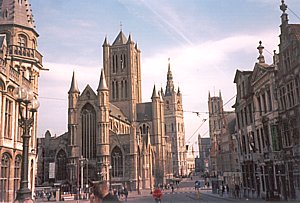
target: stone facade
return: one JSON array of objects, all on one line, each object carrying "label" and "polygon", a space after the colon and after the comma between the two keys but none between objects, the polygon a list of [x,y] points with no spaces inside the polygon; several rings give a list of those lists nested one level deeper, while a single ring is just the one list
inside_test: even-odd
[{"label": "stone facade", "polygon": [[[67,140],[66,149],[62,151],[67,153],[66,171],[57,170],[62,167],[55,163],[55,176],[61,173],[66,173],[62,177],[66,176],[65,180],[60,180],[55,177],[53,182],[69,182],[72,192],[90,182],[102,180],[109,180],[112,185],[121,183],[130,190],[149,189],[158,184],[165,184],[172,180],[174,175],[186,175],[187,171],[183,114],[182,101],[182,95],[179,89],[175,90],[170,64],[168,66],[166,90],[157,90],[154,85],[151,102],[142,103],[140,50],[132,39],[131,35],[127,38],[122,30],[111,45],[106,37],[103,44],[103,67],[100,77],[99,84],[96,93],[88,84],[80,94],[74,72],[69,92],[68,123],[68,131],[65,135]],[[44,152],[54,147],[42,145]],[[40,171],[46,178],[48,171]],[[55,150],[56,154],[61,150],[57,145]],[[41,154],[41,160],[45,160],[46,154]],[[64,139],[60,136],[54,139]],[[52,161],[57,162],[55,157]]]},{"label": "stone facade", "polygon": [[[23,129],[18,124],[19,114],[19,105],[15,100],[12,93],[16,87],[21,86],[32,90],[36,99],[38,92],[38,77],[43,67],[42,62],[42,56],[37,50],[37,45],[38,33],[36,32],[29,2],[27,1],[20,1],[4,0],[0,2],[0,94],[0,145],[0,155],[1,159],[0,168],[0,202],[13,202],[16,196],[16,192],[20,186],[23,142],[22,141]],[[30,131],[28,170],[28,187],[33,191],[35,186],[36,160],[36,147],[37,119],[37,114],[35,114],[35,119]],[[25,116],[25,108],[23,105],[20,109],[24,112],[21,113]],[[27,115],[31,115],[29,111]]]},{"label": "stone facade", "polygon": [[198,139],[199,157],[200,161],[199,168],[196,168],[197,171],[195,172],[200,172],[201,174],[205,174],[208,176],[210,173],[210,165],[209,167],[210,159],[210,155],[211,143],[210,138],[201,138],[200,134],[198,135]]},{"label": "stone facade", "polygon": [[255,65],[253,71],[241,71],[237,70],[234,81],[237,88],[237,99],[234,106],[237,117],[237,135],[240,145],[240,162],[242,170],[243,183],[242,187],[245,196],[252,197],[260,197],[267,200],[282,199],[292,199],[299,198],[300,185],[299,174],[299,167],[300,163],[299,156],[299,106],[300,102],[299,77],[299,55],[300,45],[299,43],[300,25],[288,24],[288,19],[286,11],[287,7],[282,0],[281,10],[283,11],[281,18],[281,29],[279,51],[277,55],[274,51],[273,63],[270,65],[266,64],[263,55],[263,47],[261,41],[257,48],[259,52],[258,62]]}]

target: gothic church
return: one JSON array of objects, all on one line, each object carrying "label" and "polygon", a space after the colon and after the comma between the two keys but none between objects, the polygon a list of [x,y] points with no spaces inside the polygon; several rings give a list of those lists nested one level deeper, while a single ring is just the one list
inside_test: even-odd
[{"label": "gothic church", "polygon": [[[106,36],[103,45],[103,67],[96,93],[88,84],[82,92],[78,89],[75,73],[73,73],[71,85],[68,95],[68,131],[66,139],[69,146],[56,149],[55,161],[56,165],[56,171],[61,174],[66,168],[67,174],[63,176],[57,176],[55,182],[61,181],[57,177],[68,179],[73,186],[83,181],[80,185],[86,185],[88,181],[110,180],[112,184],[121,184],[131,190],[148,189],[158,184],[166,184],[175,176],[186,175],[187,171],[186,167],[184,122],[182,104],[182,95],[179,88],[175,91],[170,64],[168,66],[166,90],[157,90],[154,84],[151,102],[142,103],[141,70],[140,50],[130,34],[128,39],[121,30],[114,42],[110,45]],[[58,154],[65,154],[68,160],[66,166],[62,166],[65,162],[59,160]],[[79,180],[81,173],[83,177]]]}]

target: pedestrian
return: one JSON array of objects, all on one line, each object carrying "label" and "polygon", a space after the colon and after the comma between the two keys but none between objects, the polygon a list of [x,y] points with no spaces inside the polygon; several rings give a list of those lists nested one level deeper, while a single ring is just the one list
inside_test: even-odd
[{"label": "pedestrian", "polygon": [[101,183],[94,185],[94,197],[92,201],[92,202],[97,203],[114,202],[120,202],[116,196],[112,195],[109,191],[109,189],[107,181],[102,181]]},{"label": "pedestrian", "polygon": [[125,201],[127,202],[128,195],[128,191],[127,188],[124,188]]},{"label": "pedestrian", "polygon": [[118,195],[118,199],[120,199],[121,193],[121,191],[119,187],[117,194]]},{"label": "pedestrian", "polygon": [[171,186],[172,192],[173,194],[174,191],[174,186],[173,185]]},{"label": "pedestrian", "polygon": [[229,193],[229,188],[228,184],[226,184],[226,189],[228,195]]},{"label": "pedestrian", "polygon": [[153,192],[153,194],[152,194],[154,198],[156,203],[161,203],[162,195],[162,193],[159,187],[157,187]]},{"label": "pedestrian", "polygon": [[222,190],[221,188],[222,192],[222,197],[225,191],[225,187],[226,186],[222,185]]}]

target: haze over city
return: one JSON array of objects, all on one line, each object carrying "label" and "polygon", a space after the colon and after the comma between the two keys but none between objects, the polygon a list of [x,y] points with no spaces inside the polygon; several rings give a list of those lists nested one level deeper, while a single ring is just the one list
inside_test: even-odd
[{"label": "haze over city", "polygon": [[[130,32],[141,50],[142,82],[142,93],[143,101],[150,101],[154,83],[158,88],[166,86],[168,62],[169,57],[176,88],[179,86],[183,96],[183,105],[185,121],[186,143],[195,144],[198,133],[208,138],[208,119],[202,126],[203,120],[208,118],[207,102],[209,90],[212,96],[218,95],[220,89],[225,104],[224,109],[229,111],[234,103],[235,87],[233,80],[236,69],[251,70],[257,60],[258,54],[257,47],[260,40],[265,48],[264,55],[268,64],[272,63],[273,50],[278,50],[280,17],[281,13],[279,9],[280,1],[268,0],[236,0],[220,1],[214,0],[192,1],[141,1],[135,0],[121,1],[101,1],[95,0],[83,1],[77,0],[67,1],[55,0],[47,1],[31,0],[32,7],[39,37],[39,50],[44,56],[44,67],[50,71],[41,72],[39,91],[39,98],[41,105],[39,111],[38,136],[43,137],[47,129],[53,134],[59,135],[67,131],[67,94],[70,87],[72,72],[75,71],[80,91],[82,91],[88,83],[95,91],[99,82],[102,65],[102,45],[106,35],[111,44],[121,29],[128,38]],[[290,23],[299,23],[300,19],[295,11],[300,11],[300,6],[298,0],[287,0]]]}]

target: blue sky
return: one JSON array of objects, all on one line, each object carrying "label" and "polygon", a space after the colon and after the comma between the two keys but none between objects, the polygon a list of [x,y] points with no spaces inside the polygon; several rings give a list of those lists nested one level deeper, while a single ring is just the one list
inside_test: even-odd
[{"label": "blue sky", "polygon": [[[100,76],[100,72],[102,65],[102,44],[106,35],[110,43],[113,42],[120,30],[120,21],[126,37],[130,33],[141,50],[142,70],[142,93],[144,102],[150,101],[153,85],[165,88],[168,61],[170,57],[175,86],[180,86],[183,97],[186,137],[192,145],[196,142],[198,133],[208,137],[208,121],[196,132],[203,119],[208,118],[207,110],[208,92],[216,96],[220,89],[225,103],[235,95],[235,87],[233,81],[236,69],[247,70],[252,70],[258,56],[257,48],[258,42],[262,40],[265,50],[264,55],[268,64],[272,63],[272,50],[278,50],[280,17],[281,13],[279,7],[282,0],[148,0],[30,0],[37,30],[40,35],[37,47],[44,57],[44,67],[51,70],[41,72],[39,94],[41,106],[39,110],[38,133],[39,138],[49,129],[52,134],[59,135],[67,131],[67,93],[69,89],[73,69],[76,73],[80,91],[88,84],[96,90]],[[289,15],[290,23],[300,23],[299,17],[295,16],[291,11],[300,16],[300,5],[298,0],[286,0],[285,2],[291,10],[287,10]],[[235,100],[231,100],[224,108],[229,111]],[[198,117],[190,111],[203,112]]]}]

